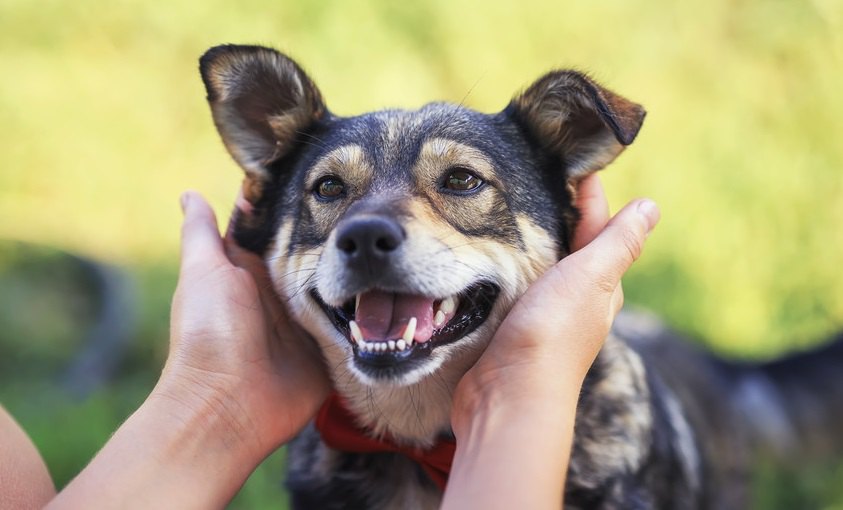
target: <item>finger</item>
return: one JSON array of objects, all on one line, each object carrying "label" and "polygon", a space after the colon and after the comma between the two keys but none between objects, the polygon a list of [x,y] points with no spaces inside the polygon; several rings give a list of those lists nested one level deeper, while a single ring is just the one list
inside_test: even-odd
[{"label": "finger", "polygon": [[235,200],[234,209],[230,217],[225,237],[228,237],[232,235],[235,226],[240,216],[244,215],[248,216],[252,214],[254,209],[253,205],[245,199],[242,186],[241,187]]},{"label": "finger", "polygon": [[264,299],[271,301],[277,301],[277,297],[272,290],[272,282],[264,261],[259,255],[245,249],[239,245],[234,237],[234,230],[237,218],[241,215],[251,215],[253,211],[253,205],[244,198],[243,186],[241,187],[235,200],[235,204],[224,239],[224,249],[229,260],[236,266],[248,271],[255,281]]},{"label": "finger", "polygon": [[624,296],[623,292],[622,283],[619,283],[612,294],[610,310],[612,321],[616,317],[623,307],[624,301]]},{"label": "finger", "polygon": [[224,242],[226,253],[230,261],[236,266],[246,270],[250,273],[262,289],[270,284],[270,277],[266,267],[264,261],[260,256],[241,247],[231,237],[227,237]]},{"label": "finger", "polygon": [[184,217],[182,228],[181,247],[181,261],[183,270],[187,268],[220,264],[227,260],[224,255],[222,240],[219,233],[214,212],[202,196],[195,192],[189,191],[183,194],[181,200]]},{"label": "finger", "polygon": [[258,290],[262,303],[277,325],[286,327],[288,320],[286,312],[275,291],[271,276],[262,257],[241,247],[230,237],[225,237],[224,242],[226,254],[233,265],[245,270],[250,274]]},{"label": "finger", "polygon": [[572,249],[578,251],[594,239],[606,225],[609,220],[609,206],[601,183],[597,174],[591,174],[580,182],[577,188],[576,206],[581,214],[581,219],[574,233]]},{"label": "finger", "polygon": [[598,284],[609,292],[613,292],[618,285],[622,276],[641,254],[646,238],[660,219],[660,212],[655,203],[648,199],[632,201],[614,216],[593,241],[569,257],[571,263],[581,264],[586,274],[594,276],[599,275],[601,280]]}]

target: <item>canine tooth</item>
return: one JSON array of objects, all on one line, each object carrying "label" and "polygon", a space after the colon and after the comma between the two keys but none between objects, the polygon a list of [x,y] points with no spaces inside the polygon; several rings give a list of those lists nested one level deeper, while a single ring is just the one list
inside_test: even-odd
[{"label": "canine tooth", "polygon": [[440,304],[439,308],[445,315],[450,314],[454,312],[457,306],[457,300],[454,296],[450,296],[443,300]]},{"label": "canine tooth", "polygon": [[445,322],[445,318],[446,318],[445,314],[441,309],[436,312],[436,313],[434,317],[434,327],[438,328],[442,326]]},{"label": "canine tooth", "polygon": [[364,340],[363,337],[362,332],[357,324],[354,320],[349,320],[349,327],[351,335],[352,340],[356,343],[360,344]]},{"label": "canine tooth", "polygon": [[402,339],[400,339],[396,342],[396,346],[398,350],[403,351],[407,346],[406,342]]},{"label": "canine tooth", "polygon": [[410,345],[411,345],[416,331],[417,321],[416,317],[411,317],[401,338]]},{"label": "canine tooth", "polygon": [[389,350],[395,350],[396,344],[397,343],[393,340],[389,340],[388,342],[388,346]]},{"label": "canine tooth", "polygon": [[355,297],[355,309],[354,307],[355,313],[356,313],[359,307],[360,299],[361,294],[357,294]]}]

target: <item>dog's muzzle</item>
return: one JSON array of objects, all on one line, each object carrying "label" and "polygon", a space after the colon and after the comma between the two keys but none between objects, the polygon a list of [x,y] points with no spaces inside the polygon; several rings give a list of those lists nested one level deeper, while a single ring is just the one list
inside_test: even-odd
[{"label": "dog's muzzle", "polygon": [[431,296],[418,293],[396,284],[396,266],[406,239],[406,232],[394,218],[378,215],[359,215],[337,226],[335,245],[345,267],[356,282],[365,282],[354,296],[339,307],[329,306],[314,288],[310,293],[334,325],[349,341],[358,367],[374,377],[391,377],[421,364],[437,347],[454,342],[474,331],[489,316],[500,289],[489,281],[478,281],[456,294],[445,296]]}]

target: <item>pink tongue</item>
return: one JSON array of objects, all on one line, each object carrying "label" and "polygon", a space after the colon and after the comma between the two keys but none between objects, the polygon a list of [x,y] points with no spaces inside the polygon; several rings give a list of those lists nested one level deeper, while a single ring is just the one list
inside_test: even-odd
[{"label": "pink tongue", "polygon": [[433,331],[433,300],[423,296],[391,293],[374,290],[361,294],[355,316],[355,320],[359,326],[365,340],[388,340],[401,338],[411,317],[415,317],[417,321],[416,331],[414,337],[415,342],[425,342],[429,340]]}]

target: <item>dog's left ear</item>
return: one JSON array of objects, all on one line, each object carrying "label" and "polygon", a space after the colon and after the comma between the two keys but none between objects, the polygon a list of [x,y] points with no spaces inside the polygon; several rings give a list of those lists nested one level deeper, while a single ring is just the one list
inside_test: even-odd
[{"label": "dog's left ear", "polygon": [[214,121],[225,145],[233,157],[246,173],[244,197],[253,204],[261,197],[264,186],[272,177],[269,170],[270,165],[290,153],[306,130],[328,115],[319,90],[298,64],[285,55],[273,49],[257,46],[223,45],[209,49],[200,59],[200,71],[206,90]]},{"label": "dog's left ear", "polygon": [[561,158],[566,170],[568,180],[575,182],[610,163],[634,140],[643,122],[646,112],[642,107],[598,85],[584,74],[569,70],[550,72],[538,80],[524,92],[514,98],[507,109],[531,134],[544,149]]}]

